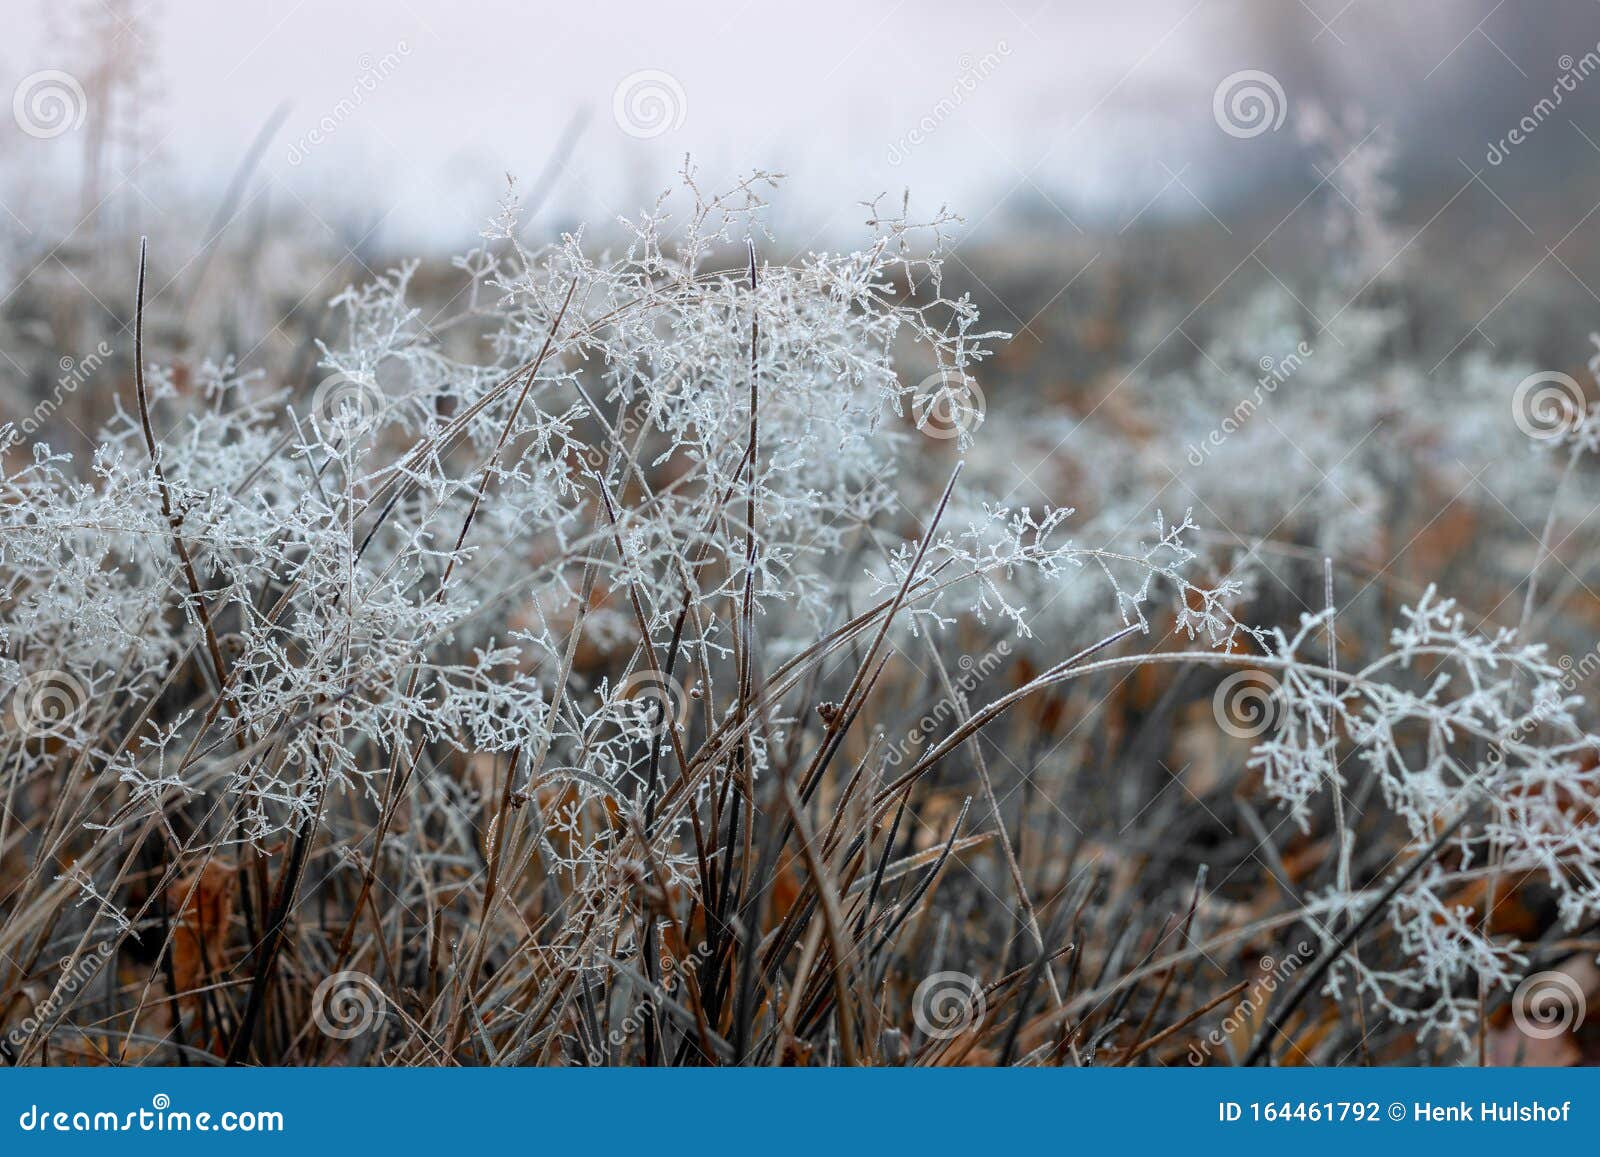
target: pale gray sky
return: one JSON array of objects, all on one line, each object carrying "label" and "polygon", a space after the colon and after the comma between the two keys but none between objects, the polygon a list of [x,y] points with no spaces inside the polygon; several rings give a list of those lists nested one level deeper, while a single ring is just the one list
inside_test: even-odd
[{"label": "pale gray sky", "polygon": [[[622,3],[520,4],[496,0],[273,0],[11,0],[9,40],[0,52],[7,92],[40,70],[84,71],[84,58],[64,34],[121,6],[139,17],[124,40],[151,53],[161,97],[139,103],[148,141],[121,171],[151,213],[184,191],[214,198],[255,133],[281,101],[293,103],[261,166],[267,196],[327,216],[380,222],[383,239],[453,241],[473,234],[499,194],[506,171],[534,183],[575,113],[590,115],[548,208],[561,219],[597,219],[631,208],[668,183],[686,151],[700,164],[709,186],[757,166],[785,170],[790,179],[779,208],[806,229],[860,221],[857,199],[909,186],[921,202],[948,202],[978,223],[1011,195],[1071,226],[1080,214],[1194,213],[1238,171],[1292,147],[1293,119],[1265,141],[1223,134],[1214,118],[1213,95],[1222,78],[1244,70],[1271,70],[1288,106],[1358,79],[1376,114],[1396,123],[1492,76],[1509,93],[1555,69],[1554,53],[1525,47],[1517,13],[1469,0],[1412,9],[1401,31],[1386,7],[1365,0],[1259,4],[1238,0],[1122,0],[1118,3],[814,1],[799,5]],[[56,199],[50,183],[70,185],[85,152],[76,134],[7,142],[29,188],[10,195],[33,207]],[[628,77],[664,98],[664,129],[616,115],[617,89]]]}]

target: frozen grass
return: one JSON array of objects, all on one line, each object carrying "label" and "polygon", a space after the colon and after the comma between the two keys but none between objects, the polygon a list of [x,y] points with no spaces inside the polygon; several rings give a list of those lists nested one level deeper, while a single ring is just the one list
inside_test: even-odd
[{"label": "frozen grass", "polygon": [[[1251,623],[1249,568],[1223,561],[1190,511],[1148,512],[1131,540],[1106,503],[1086,520],[985,493],[1007,429],[976,384],[1002,335],[984,330],[968,297],[946,294],[941,258],[952,218],[872,205],[861,251],[763,261],[762,173],[715,197],[684,185],[629,222],[624,242],[595,255],[579,235],[530,251],[510,198],[479,249],[458,259],[457,311],[425,315],[412,263],[341,295],[315,389],[291,390],[225,363],[180,371],[147,336],[145,255],[128,295],[137,347],[128,391],[86,462],[7,432],[0,552],[4,604],[0,992],[12,1063],[513,1064],[1114,1064],[1480,1056],[1511,987],[1548,957],[1495,924],[1496,897],[1537,887],[1556,909],[1546,928],[1587,928],[1597,912],[1594,745],[1568,667],[1512,629],[1484,629],[1427,584],[1350,655],[1332,564],[1316,559],[1317,608]],[[1170,806],[1099,824],[1093,803],[1160,776],[1211,809],[1162,759],[1175,710],[1202,703],[1249,841],[1169,837]],[[1106,437],[1098,488],[1147,481],[1144,448]],[[1256,810],[1276,808],[1306,842],[1293,869]],[[1371,525],[1324,518],[1326,552]],[[1158,688],[1137,711],[1119,698],[1131,674]],[[1579,469],[1594,432],[1573,423],[1567,470]],[[1549,605],[1529,582],[1525,621]],[[1251,453],[1246,432],[1218,452]]]}]

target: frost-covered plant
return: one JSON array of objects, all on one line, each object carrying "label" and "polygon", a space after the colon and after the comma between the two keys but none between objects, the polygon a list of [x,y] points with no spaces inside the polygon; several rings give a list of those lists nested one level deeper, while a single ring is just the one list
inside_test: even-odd
[{"label": "frost-covered plant", "polygon": [[[43,444],[0,484],[7,653],[0,676],[21,728],[6,757],[9,782],[29,785],[68,767],[88,785],[45,838],[63,841],[77,823],[109,836],[53,884],[105,900],[124,880],[114,847],[164,830],[174,857],[272,857],[285,839],[295,848],[273,896],[294,895],[306,849],[351,797],[378,809],[359,889],[371,889],[402,807],[418,825],[472,801],[436,769],[487,758],[503,768],[492,856],[537,857],[591,922],[567,951],[574,967],[594,968],[600,942],[637,954],[656,932],[639,927],[623,868],[636,861],[668,888],[706,886],[700,809],[715,839],[731,790],[773,806],[770,769],[780,746],[809,760],[808,798],[877,677],[861,669],[817,738],[789,701],[797,687],[835,681],[840,658],[867,640],[878,671],[906,628],[1028,633],[1024,574],[1037,584],[1092,563],[1110,581],[1118,616],[1142,630],[1160,586],[1187,630],[1221,645],[1239,632],[1227,607],[1233,588],[1201,589],[1186,578],[1188,521],[1157,524],[1157,541],[1132,554],[1082,548],[1060,538],[1069,511],[983,506],[961,532],[940,526],[949,497],[934,508],[898,485],[903,464],[926,451],[927,386],[904,381],[896,357],[908,342],[937,376],[972,376],[999,334],[980,330],[971,301],[942,293],[943,212],[922,220],[869,205],[870,244],[854,254],[812,253],[787,266],[759,260],[761,173],[724,195],[705,196],[687,170],[682,191],[626,223],[626,244],[591,257],[579,233],[534,251],[521,244],[513,195],[477,250],[460,260],[466,311],[443,323],[410,301],[414,264],[340,296],[346,338],[323,349],[326,377],[310,399],[288,397],[223,363],[189,390],[147,357],[86,470]],[[124,936],[149,916],[149,901],[116,918]],[[439,333],[473,330],[470,361]],[[17,949],[32,929],[17,925],[6,945]],[[136,326],[143,351],[143,271]]]},{"label": "frost-covered plant", "polygon": [[[1350,673],[1331,671],[1313,653],[1330,625],[1331,613],[1305,617],[1293,638],[1274,631],[1276,726],[1255,747],[1249,762],[1263,773],[1265,786],[1303,826],[1310,822],[1312,801],[1325,792],[1344,793],[1354,777],[1346,765],[1363,764],[1388,806],[1404,824],[1412,845],[1429,859],[1449,853],[1459,874],[1487,861],[1499,872],[1540,878],[1555,895],[1563,923],[1572,928],[1600,914],[1600,847],[1587,803],[1600,787],[1600,735],[1585,732],[1574,713],[1583,701],[1563,692],[1563,670],[1547,658],[1544,645],[1520,643],[1509,629],[1485,636],[1470,629],[1463,612],[1429,588],[1391,634],[1391,650]],[[1496,942],[1474,912],[1441,897],[1448,873],[1431,861],[1394,898],[1388,912],[1400,952],[1388,965],[1368,967],[1359,954],[1339,955],[1330,976],[1330,994],[1339,997],[1346,970],[1384,1015],[1466,1043],[1477,1026],[1479,985],[1511,987],[1525,962],[1514,943]],[[1327,895],[1333,911],[1344,917],[1362,914],[1366,902],[1350,890],[1351,843],[1338,847],[1338,882]],[[1319,926],[1332,950],[1343,925],[1335,918]]]},{"label": "frost-covered plant", "polygon": [[[86,464],[41,442],[0,479],[0,687],[15,723],[0,754],[9,793],[58,793],[24,841],[32,859],[0,922],[9,985],[46,957],[62,902],[81,903],[70,954],[108,937],[168,960],[173,997],[211,990],[202,929],[209,895],[235,896],[252,949],[228,960],[250,983],[172,1014],[226,1056],[307,1059],[324,1047],[269,998],[280,973],[341,975],[357,959],[405,998],[405,1023],[382,1038],[388,1060],[846,1060],[870,1054],[959,1059],[975,1048],[1092,1062],[1100,1047],[1141,1048],[1114,1008],[1091,1024],[1054,965],[1043,969],[1048,1010],[1005,1038],[996,1022],[941,1036],[881,992],[944,958],[946,931],[908,960],[951,858],[968,850],[993,904],[982,920],[1022,929],[1030,952],[1048,961],[1064,935],[1017,859],[988,738],[1021,709],[1146,663],[1253,666],[1273,677],[1276,724],[1248,758],[1270,796],[1308,829],[1329,797],[1342,818],[1354,756],[1427,861],[1384,906],[1397,953],[1349,951],[1378,886],[1340,818],[1333,886],[1306,904],[1325,943],[1330,991],[1348,983],[1394,1015],[1460,1034],[1473,1016],[1463,984],[1508,981],[1521,956],[1482,932],[1437,890],[1479,861],[1547,877],[1571,922],[1591,914],[1596,849],[1569,799],[1594,790],[1579,706],[1540,646],[1476,631],[1430,587],[1380,653],[1347,670],[1313,653],[1337,627],[1333,612],[1306,616],[1294,633],[1241,621],[1245,578],[1209,572],[1193,515],[1140,510],[1141,538],[1099,511],[1087,529],[1067,506],[1023,507],[965,476],[992,423],[938,431],[1002,339],[943,278],[950,215],[870,202],[861,250],[763,260],[763,172],[715,196],[684,180],[597,251],[581,230],[535,249],[524,242],[514,189],[476,249],[457,260],[459,313],[430,313],[411,262],[337,296],[343,334],[320,347],[321,384],[299,393],[223,358],[181,374],[147,348],[141,263],[133,382]],[[314,870],[339,912],[314,928],[294,915]],[[596,1026],[643,1000],[649,1025],[613,1040]],[[972,796],[947,816],[930,806],[947,778]],[[989,660],[1002,640],[1026,656],[1002,681]],[[50,1023],[27,1033],[18,1055],[36,1060]],[[1030,1001],[1012,968],[995,996]],[[1134,635],[1158,640],[1142,654],[1108,654]],[[1129,483],[1144,466],[1117,465],[1096,482]],[[885,742],[920,714],[909,750]],[[1121,930],[1104,949],[1107,966],[1128,952]],[[662,974],[695,967],[674,996]],[[396,906],[366,924],[381,890]]]}]

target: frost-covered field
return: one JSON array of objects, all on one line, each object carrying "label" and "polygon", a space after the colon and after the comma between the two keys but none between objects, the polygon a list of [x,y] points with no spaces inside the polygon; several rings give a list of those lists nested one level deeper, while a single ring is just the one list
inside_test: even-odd
[{"label": "frost-covered field", "polygon": [[[173,352],[144,302],[161,257],[142,254],[128,303],[133,345],[109,333],[99,382],[122,378],[92,451],[23,430],[65,413],[10,422],[4,487],[6,868],[3,941],[12,1057],[26,1063],[209,1056],[282,1063],[1059,1063],[1456,1058],[1520,1043],[1501,1008],[1530,971],[1565,999],[1584,982],[1564,946],[1596,916],[1595,760],[1571,626],[1588,592],[1571,543],[1597,427],[1560,375],[1465,358],[1448,428],[1417,408],[1420,372],[1387,354],[1405,307],[1358,297],[1325,334],[1272,288],[1248,300],[1227,343],[1133,394],[1168,413],[1160,431],[1105,428],[1077,455],[1093,511],[1020,503],[1004,491],[1017,440],[1053,437],[1052,422],[987,378],[988,357],[1006,342],[943,277],[948,216],[874,204],[858,251],[773,261],[761,222],[766,174],[714,196],[686,180],[604,249],[574,235],[535,249],[520,241],[515,197],[457,270],[453,310],[438,311],[412,262],[338,295],[307,381]],[[1451,465],[1501,480],[1501,508],[1450,515],[1544,526],[1529,575],[1490,609],[1456,601],[1449,558],[1413,583],[1369,565],[1382,535],[1409,532],[1396,490],[1451,485]],[[1283,493],[1308,469],[1340,480],[1251,545],[1227,528],[1258,522],[1267,430],[1304,431],[1301,461],[1271,460]],[[1291,350],[1278,374],[1257,375],[1242,350]],[[1142,500],[1180,469],[1188,499]]]},{"label": "frost-covered field", "polygon": [[1222,294],[1195,291],[1179,227],[1034,248],[1025,232],[969,245],[961,217],[909,194],[866,201],[844,251],[806,251],[769,213],[795,178],[762,172],[714,189],[688,161],[671,188],[633,214],[560,233],[534,223],[514,184],[470,253],[414,259],[339,252],[263,212],[252,231],[166,219],[146,239],[111,222],[91,244],[12,238],[0,344],[0,1055],[20,1064],[601,1065],[1137,1065],[1584,1062],[1586,1002],[1600,993],[1597,691],[1600,549],[1592,528],[1600,337],[1567,315],[1521,346],[1455,339],[1473,322],[1465,269],[1421,243],[1388,179],[1384,137],[1304,116],[1306,150],[1342,183],[1304,210],[1316,242]]}]

